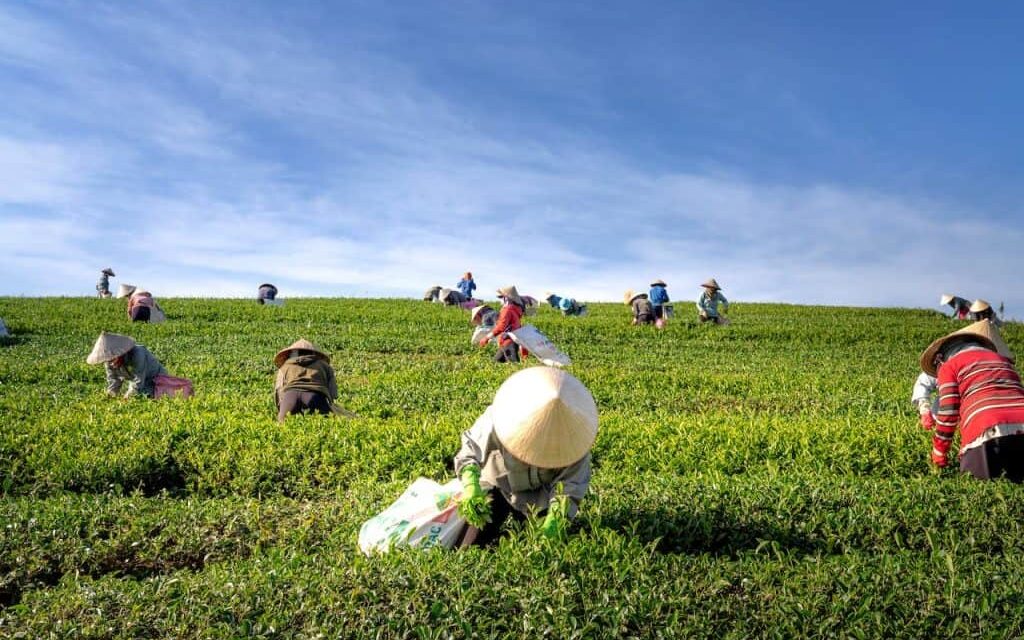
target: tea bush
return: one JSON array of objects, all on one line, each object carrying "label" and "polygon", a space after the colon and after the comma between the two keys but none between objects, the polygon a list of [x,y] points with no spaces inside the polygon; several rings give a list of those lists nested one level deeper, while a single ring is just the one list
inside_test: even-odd
[{"label": "tea bush", "polygon": [[[919,428],[908,397],[922,347],[957,324],[930,311],[736,303],[729,327],[703,326],[684,312],[665,331],[630,326],[625,306],[592,304],[589,318],[565,318],[547,308],[530,320],[575,359],[571,369],[591,389],[601,412],[592,486],[568,541],[550,544],[530,526],[514,528],[496,548],[455,553],[406,551],[365,559],[354,545],[360,524],[391,502],[417,475],[447,480],[459,440],[508,374],[523,365],[498,365],[472,344],[466,312],[409,300],[294,299],[275,309],[246,300],[161,299],[170,320],[162,325],[132,325],[119,300],[0,298],[0,312],[14,335],[0,347],[0,637],[464,637],[538,636],[559,637],[1018,637],[1024,633],[1019,577],[1024,566],[1024,489],[1005,482],[984,482],[928,468],[929,435]],[[360,414],[355,420],[310,416],[274,421],[272,354],[301,336],[314,341],[332,356],[344,406]],[[128,333],[151,349],[173,374],[192,378],[198,394],[190,401],[105,399],[102,369],[83,361],[100,330]],[[1011,347],[1024,348],[1024,332],[1014,323],[1003,332]]]}]

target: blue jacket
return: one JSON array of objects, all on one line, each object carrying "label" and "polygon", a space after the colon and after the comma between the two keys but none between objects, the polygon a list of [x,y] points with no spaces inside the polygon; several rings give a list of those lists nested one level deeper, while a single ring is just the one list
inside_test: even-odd
[{"label": "blue jacket", "polygon": [[473,291],[477,288],[474,280],[461,279],[457,284],[457,289],[464,295],[467,300],[473,298]]},{"label": "blue jacket", "polygon": [[649,294],[649,299],[653,305],[662,305],[669,302],[669,297],[665,286],[661,285],[655,285],[651,287]]}]

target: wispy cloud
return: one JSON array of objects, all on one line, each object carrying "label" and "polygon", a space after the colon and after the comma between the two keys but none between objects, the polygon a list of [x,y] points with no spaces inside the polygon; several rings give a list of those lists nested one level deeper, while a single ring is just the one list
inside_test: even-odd
[{"label": "wispy cloud", "polygon": [[[248,295],[265,278],[279,283],[284,294],[415,295],[430,284],[451,282],[469,268],[487,290],[512,281],[535,295],[549,288],[590,300],[618,300],[622,290],[665,277],[675,297],[690,297],[699,281],[713,274],[738,298],[823,303],[931,305],[944,289],[1024,304],[1015,282],[1023,233],[958,204],[847,186],[834,181],[768,182],[713,162],[714,170],[667,170],[646,162],[606,136],[530,116],[529,127],[475,108],[431,83],[414,60],[397,56],[387,47],[388,25],[355,36],[343,31],[329,43],[253,10],[227,23],[170,2],[54,19],[44,12],[0,7],[0,90],[10,97],[0,109],[0,123],[12,123],[0,141],[0,271],[1,293],[90,293],[97,269],[112,263],[124,281],[143,283],[159,295]],[[583,60],[574,66],[595,73]]]}]

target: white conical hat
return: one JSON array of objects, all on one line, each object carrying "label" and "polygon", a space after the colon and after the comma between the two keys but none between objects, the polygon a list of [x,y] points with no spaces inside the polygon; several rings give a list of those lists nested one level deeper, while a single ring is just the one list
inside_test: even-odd
[{"label": "white conical hat", "polygon": [[711,288],[716,290],[720,290],[721,288],[717,282],[715,278],[710,278],[702,284],[701,287]]},{"label": "white conical hat", "polygon": [[942,294],[940,297],[940,305],[948,305],[954,298],[954,296],[950,294]]},{"label": "white conical hat", "polygon": [[982,299],[979,299],[974,301],[970,307],[970,312],[975,313],[979,313],[983,311],[991,309],[990,304],[986,301]]},{"label": "white conical hat", "polygon": [[595,441],[598,425],[598,414],[596,404],[591,394],[580,381],[565,371],[550,367],[534,367],[519,371],[508,378],[497,391],[491,407],[495,435],[504,448],[517,459],[531,466],[549,469],[564,468],[577,462],[587,454]]},{"label": "white conical hat", "polygon": [[1002,337],[997,327],[989,320],[985,319],[971,324],[959,330],[937,339],[930,344],[922,354],[920,358],[921,370],[933,376],[937,375],[936,368],[934,364],[934,357],[949,341],[961,336],[968,335],[979,338],[988,347],[1005,357],[1014,360],[1014,355]]},{"label": "white conical hat", "polygon": [[486,309],[491,308],[487,305],[478,305],[471,310],[471,323],[476,323],[481,313]]},{"label": "white conical hat", "polygon": [[87,364],[94,365],[104,363],[126,354],[137,344],[131,337],[113,333],[101,332],[91,352],[86,359]]},{"label": "white conical hat", "polygon": [[136,291],[136,287],[133,285],[123,283],[119,285],[118,289],[117,298],[123,298],[127,297],[131,295]]},{"label": "white conical hat", "polygon": [[275,355],[274,362],[279,369],[288,358],[291,351],[296,350],[311,352],[323,357],[326,362],[330,363],[330,357],[313,343],[305,339],[299,339],[291,345],[280,351]]}]

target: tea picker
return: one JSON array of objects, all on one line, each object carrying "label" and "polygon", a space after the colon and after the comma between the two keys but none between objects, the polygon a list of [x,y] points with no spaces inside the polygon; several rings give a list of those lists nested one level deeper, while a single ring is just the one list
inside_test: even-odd
[{"label": "tea picker", "polygon": [[477,287],[471,272],[467,271],[459,281],[457,284],[457,290],[461,293],[465,300],[470,300],[474,298],[473,293]]},{"label": "tea picker", "polygon": [[1017,483],[1024,481],[1024,388],[1013,361],[1013,356],[995,325],[986,319],[934,340],[921,355],[920,364],[925,373],[936,377],[939,391],[939,406],[935,422],[931,460],[937,467],[946,467],[948,451],[959,428],[960,434],[960,469],[980,479],[1006,478]]},{"label": "tea picker", "polygon": [[455,470],[463,485],[458,512],[473,529],[467,531],[466,539],[477,545],[487,545],[499,536],[503,522],[509,518],[524,522],[531,515],[544,518],[540,528],[547,537],[560,537],[566,531],[588,489],[591,476],[590,450],[595,440],[598,426],[598,411],[592,395],[580,381],[563,370],[546,367],[532,367],[513,374],[499,388],[492,403],[462,436],[462,447],[454,458]]},{"label": "tea picker", "polygon": [[655,323],[654,308],[649,299],[647,294],[641,292],[639,293],[629,290],[624,295],[624,303],[632,309],[632,325],[650,325]]},{"label": "tea picker", "polygon": [[274,363],[278,370],[274,388],[275,401],[278,411],[278,421],[283,422],[288,415],[303,413],[336,414],[352,417],[353,414],[334,404],[338,394],[335,372],[330,363],[330,357],[309,340],[301,339],[275,354]]},{"label": "tea picker", "polygon": [[491,333],[497,321],[498,313],[488,305],[480,305],[473,308],[470,312],[470,323],[476,327],[473,332],[471,339],[474,344],[478,343],[485,339],[489,341],[492,340]]},{"label": "tea picker", "polygon": [[961,320],[968,319],[970,311],[970,303],[965,299],[961,297],[949,294],[942,294],[940,297],[940,305],[951,307],[953,311],[952,318]]},{"label": "tea picker", "polygon": [[497,293],[502,302],[502,306],[494,326],[478,343],[480,347],[485,347],[493,337],[498,339],[498,351],[494,358],[496,362],[519,362],[521,358],[527,357],[528,353],[525,349],[521,349],[506,333],[521,328],[521,320],[527,306],[515,287],[511,285],[498,289]]},{"label": "tea picker", "polygon": [[109,298],[113,296],[109,288],[109,277],[117,277],[112,268],[108,267],[103,269],[95,287],[99,298]]},{"label": "tea picker", "polygon": [[136,343],[131,337],[102,331],[86,360],[89,365],[105,364],[107,396],[115,397],[123,392],[125,399],[136,396],[157,397],[180,394],[187,397],[192,395],[191,382],[186,379],[171,376],[157,358],[144,346]]},{"label": "tea picker", "polygon": [[545,299],[550,306],[560,311],[563,316],[583,316],[587,314],[587,308],[585,304],[578,303],[576,299],[568,297],[559,296],[551,292],[545,292]]},{"label": "tea picker", "polygon": [[713,277],[701,284],[703,290],[696,304],[698,312],[698,316],[701,322],[710,322],[721,325],[728,324],[728,320],[720,315],[719,310],[720,304],[723,312],[727,312],[729,308],[729,302],[722,293],[720,287]]},{"label": "tea picker", "polygon": [[984,320],[990,320],[996,327],[1001,327],[1003,322],[995,313],[990,304],[986,300],[978,299],[973,302],[969,309],[971,319],[975,321]]},{"label": "tea picker", "polygon": [[911,402],[918,411],[920,423],[923,429],[930,430],[935,427],[935,416],[938,410],[938,397],[937,393],[938,385],[936,377],[928,373],[922,371],[915,381],[912,390]]},{"label": "tea picker", "polygon": [[257,301],[259,305],[279,305],[280,301],[277,300],[278,290],[275,285],[269,283],[265,283],[258,286]]},{"label": "tea picker", "polygon": [[145,290],[140,290],[133,287],[133,291],[129,297],[127,309],[128,316],[132,322],[144,322],[159,323],[164,321],[166,317],[162,309],[154,299],[151,293]]},{"label": "tea picker", "polygon": [[656,325],[660,328],[664,326],[671,312],[671,308],[668,304],[670,301],[667,291],[667,285],[662,279],[658,279],[651,283],[648,296],[650,301],[653,306],[656,320]]}]

